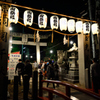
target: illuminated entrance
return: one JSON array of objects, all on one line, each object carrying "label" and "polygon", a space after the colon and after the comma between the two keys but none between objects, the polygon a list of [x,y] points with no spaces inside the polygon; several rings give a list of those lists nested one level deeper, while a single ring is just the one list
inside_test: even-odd
[{"label": "illuminated entrance", "polygon": [[[34,39],[34,34],[28,34],[16,33],[12,32],[11,34],[10,32],[9,46],[9,55],[11,52],[11,48],[12,44],[21,45],[27,45],[36,46],[36,56],[37,62],[39,65],[40,59],[40,46],[47,46],[47,43],[45,42],[36,42],[38,41],[34,42],[30,41],[29,43],[28,38]],[[50,35],[41,35],[40,38],[43,39],[47,39]],[[23,39],[21,40],[13,40],[13,37],[20,37]]]}]

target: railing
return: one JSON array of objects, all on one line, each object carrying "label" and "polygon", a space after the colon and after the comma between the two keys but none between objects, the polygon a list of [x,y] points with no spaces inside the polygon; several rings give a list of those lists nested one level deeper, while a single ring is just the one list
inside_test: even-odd
[{"label": "railing", "polygon": [[[70,97],[71,96],[70,89],[72,88],[86,94],[98,100],[100,100],[100,95],[88,90],[84,89],[81,88],[76,85],[73,85],[68,83],[64,83],[60,81],[44,80],[41,80],[42,79],[40,75],[40,80],[42,81],[40,81],[39,85],[40,83],[39,88],[39,98],[46,100],[52,100],[53,98],[53,93],[58,95],[59,96],[60,96],[66,100],[71,100]],[[46,82],[58,84],[62,85],[66,87],[66,93],[64,93],[55,89],[54,89],[43,87],[43,82]],[[44,99],[43,96],[43,90],[45,90],[49,92],[49,94],[48,99]]]}]

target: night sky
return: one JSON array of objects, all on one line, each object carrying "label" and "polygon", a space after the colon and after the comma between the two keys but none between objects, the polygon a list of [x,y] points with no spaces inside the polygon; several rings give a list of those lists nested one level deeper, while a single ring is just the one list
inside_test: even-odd
[{"label": "night sky", "polygon": [[86,5],[87,1],[88,0],[13,0],[14,3],[21,5],[30,7],[38,9],[40,9],[44,10],[58,13],[63,14],[64,14],[72,16],[80,16],[80,14],[82,11],[87,9],[87,3]]}]

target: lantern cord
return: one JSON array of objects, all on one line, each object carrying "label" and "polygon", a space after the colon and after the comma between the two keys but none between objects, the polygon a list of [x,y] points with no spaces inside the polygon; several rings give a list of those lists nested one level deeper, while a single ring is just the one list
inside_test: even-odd
[{"label": "lantern cord", "polygon": [[[67,34],[54,30],[53,31],[53,32],[55,32],[62,35],[70,36],[77,35],[79,33],[71,34]],[[42,31],[46,32],[47,31],[51,31],[53,30],[52,29],[46,30],[37,29],[32,27],[28,27],[28,28],[33,30]],[[22,23],[18,21],[18,23],[26,27],[27,26]]]},{"label": "lantern cord", "polygon": [[52,38],[51,43],[53,43],[53,30],[52,33]]},{"label": "lantern cord", "polygon": [[[30,29],[40,31],[53,31],[51,29],[47,30],[43,30],[34,28],[32,27],[27,27]],[[18,22],[18,23],[26,27],[26,25],[25,25],[19,21]]]},{"label": "lantern cord", "polygon": [[69,48],[69,35],[68,37],[68,44],[67,44]]},{"label": "lantern cord", "polygon": [[41,12],[52,14],[65,17],[71,18],[79,20],[92,22],[97,23],[99,22],[96,21],[85,19],[80,18],[66,15],[53,12],[42,10],[29,7],[15,4],[10,3],[6,2],[0,1],[0,3],[7,4],[8,5],[15,6],[23,8],[32,10],[36,11]]},{"label": "lantern cord", "polygon": [[54,32],[64,35],[69,36],[77,35],[79,33],[71,34],[67,34],[54,30]]},{"label": "lantern cord", "polygon": [[36,37],[35,39],[36,35],[36,31],[34,31],[34,43],[35,41]]}]

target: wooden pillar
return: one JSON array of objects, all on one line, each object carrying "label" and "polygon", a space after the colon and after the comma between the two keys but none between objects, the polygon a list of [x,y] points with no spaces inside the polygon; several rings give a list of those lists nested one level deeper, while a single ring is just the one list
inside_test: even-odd
[{"label": "wooden pillar", "polygon": [[37,62],[39,65],[40,61],[40,44],[36,39],[36,54]]},{"label": "wooden pillar", "polygon": [[85,86],[85,62],[84,49],[84,40],[83,33],[79,34],[78,35],[78,58],[79,72],[79,83],[84,86]]},{"label": "wooden pillar", "polygon": [[[3,80],[7,73],[7,69],[8,59],[8,51],[9,37],[9,29],[10,23],[8,21],[8,10],[9,6],[7,5],[0,4],[2,5],[2,14],[0,20],[0,100],[3,100],[4,98],[2,93],[4,93],[2,91],[4,90],[3,86],[4,86],[3,82],[4,84]],[[9,3],[9,0],[8,1]]]},{"label": "wooden pillar", "polygon": [[[90,37],[89,33],[88,35],[81,33],[82,34],[78,34],[78,56],[79,70],[79,83],[84,86],[86,85],[85,82],[86,81],[85,77],[88,77],[89,80],[91,80],[89,79],[90,75],[90,69],[89,71],[90,67]],[[85,76],[85,71],[87,67],[88,69],[88,76]],[[90,81],[89,81],[89,85],[90,85]]]}]

